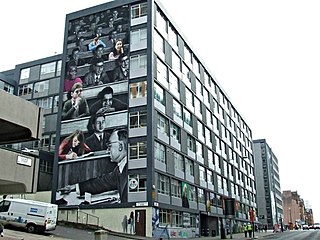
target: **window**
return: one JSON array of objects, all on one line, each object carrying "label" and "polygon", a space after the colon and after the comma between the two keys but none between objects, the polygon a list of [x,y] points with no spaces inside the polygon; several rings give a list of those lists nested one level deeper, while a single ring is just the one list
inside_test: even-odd
[{"label": "window", "polygon": [[189,185],[190,200],[191,201],[197,202],[195,201],[197,201],[196,188],[195,186],[191,185]]},{"label": "window", "polygon": [[175,227],[181,227],[183,226],[182,217],[182,212],[178,211],[174,211],[173,209],[172,214],[172,226]]},{"label": "window", "polygon": [[155,53],[161,57],[164,57],[164,41],[163,37],[159,34],[159,32],[155,30],[154,33],[154,49]]},{"label": "window", "polygon": [[163,105],[165,105],[164,95],[164,91],[159,85],[155,83],[154,86],[154,98]]},{"label": "window", "polygon": [[147,32],[146,28],[141,28],[143,29],[132,30],[130,35],[131,41],[130,43],[132,47],[133,46],[137,45],[146,46],[147,44]]},{"label": "window", "polygon": [[11,94],[15,93],[14,92],[14,86],[11,85],[7,83],[4,83],[4,85],[3,90]]},{"label": "window", "polygon": [[147,96],[147,81],[143,81],[141,82],[131,83],[130,86],[130,99],[141,98],[143,98]]},{"label": "window", "polygon": [[185,91],[186,97],[186,105],[192,107],[194,106],[193,96],[192,92],[188,89],[186,87],[186,93]]},{"label": "window", "polygon": [[191,135],[187,135],[187,146],[188,150],[192,151],[193,152],[197,151],[196,150],[195,140]]},{"label": "window", "polygon": [[32,94],[32,90],[33,86],[32,84],[26,84],[24,85],[20,85],[19,88],[18,92],[19,96],[31,95]]},{"label": "window", "polygon": [[147,16],[147,2],[139,4],[136,5],[133,5],[131,8],[131,19],[139,18],[145,16]]},{"label": "window", "polygon": [[181,198],[181,182],[177,180],[173,179],[172,178],[171,187],[172,187],[171,190],[171,192],[172,190],[171,195],[175,197]]},{"label": "window", "polygon": [[60,76],[61,75],[62,61],[63,60],[59,60],[57,63],[56,76]]},{"label": "window", "polygon": [[169,177],[161,174],[158,174],[158,193],[169,195],[170,195],[170,186]]},{"label": "window", "polygon": [[183,156],[177,152],[174,152],[173,155],[174,161],[174,165],[176,170],[179,170],[183,172],[185,171]]},{"label": "window", "polygon": [[173,114],[179,118],[182,119],[182,108],[180,103],[178,103],[174,98],[173,100]]},{"label": "window", "polygon": [[204,167],[203,166],[199,166],[199,174],[200,180],[205,181],[206,181],[206,172]]},{"label": "window", "polygon": [[40,79],[48,78],[50,77],[54,77],[55,75],[56,66],[56,62],[50,62],[52,63],[48,63],[41,65],[40,75]]},{"label": "window", "polygon": [[193,72],[197,75],[199,75],[200,71],[199,64],[198,60],[193,56],[193,63],[192,61],[193,65]]},{"label": "window", "polygon": [[51,109],[52,107],[52,103],[53,97],[48,97],[46,98],[36,99],[35,102],[36,105],[44,109]]},{"label": "window", "polygon": [[130,59],[130,69],[131,71],[142,70],[146,70],[147,64],[147,58],[145,54],[141,54],[139,55],[131,56]]},{"label": "window", "polygon": [[201,98],[203,95],[203,88],[201,83],[197,78],[196,80],[196,93],[197,97]]},{"label": "window", "polygon": [[147,176],[142,174],[133,174],[129,175],[129,183],[128,181],[129,192],[139,192],[146,191],[147,187]]},{"label": "window", "polygon": [[214,184],[213,173],[211,170],[207,169],[207,181],[210,183]]},{"label": "window", "polygon": [[197,119],[197,124],[198,138],[199,140],[204,141],[205,137],[204,139],[204,125],[198,120]]},{"label": "window", "polygon": [[167,33],[167,23],[165,18],[162,13],[159,12],[161,11],[157,11],[156,14],[156,26],[159,31],[162,35],[166,35]]},{"label": "window", "polygon": [[168,35],[169,39],[168,39],[170,44],[173,48],[177,48],[178,44],[178,36],[176,32],[172,26],[170,24],[168,30]]},{"label": "window", "polygon": [[166,226],[169,224],[170,224],[171,219],[170,210],[163,209],[159,209],[159,225]]},{"label": "window", "polygon": [[164,145],[157,142],[155,142],[154,149],[154,156],[155,160],[165,164],[166,162],[166,150]]},{"label": "window", "polygon": [[27,69],[22,69],[20,73],[20,80],[28,80],[30,75],[30,68],[25,68]]},{"label": "window", "polygon": [[130,128],[139,128],[146,127],[147,125],[147,111],[145,110],[139,110],[141,111],[130,112]]},{"label": "window", "polygon": [[195,115],[199,117],[200,118],[202,118],[202,113],[200,100],[196,97],[194,97],[194,103],[195,111]]},{"label": "window", "polygon": [[140,142],[130,143],[130,160],[140,159],[142,158],[146,158],[147,156],[147,148],[145,140]]},{"label": "window", "polygon": [[172,70],[176,73],[178,74],[181,73],[181,67],[180,58],[173,50],[172,52]]},{"label": "window", "polygon": [[158,81],[164,86],[167,88],[168,88],[168,72],[167,67],[158,57],[157,60],[157,81]]},{"label": "window", "polygon": [[201,143],[197,141],[196,142],[196,151],[197,155],[202,157],[203,159],[203,147],[202,143]]},{"label": "window", "polygon": [[204,190],[200,188],[198,188],[198,202],[204,204],[205,204],[205,199]]},{"label": "window", "polygon": [[49,86],[49,82],[48,80],[46,81],[36,82],[34,85],[34,91],[35,95],[37,92],[38,94],[40,93],[44,93],[48,94]]},{"label": "window", "polygon": [[185,123],[192,127],[192,123],[191,114],[189,111],[184,108],[183,111],[183,117],[184,115],[183,119]]},{"label": "window", "polygon": [[182,79],[185,84],[190,87],[191,85],[190,70],[185,64],[184,62],[182,65]]},{"label": "window", "polygon": [[172,138],[179,142],[180,144],[180,138],[181,132],[180,127],[179,127],[173,123],[171,123],[171,133],[170,133]]},{"label": "window", "polygon": [[169,123],[168,119],[167,119],[161,115],[159,113],[158,118],[157,127],[160,132],[168,136],[169,134]]},{"label": "window", "polygon": [[208,146],[211,146],[211,142],[212,144],[211,139],[211,133],[210,128],[209,130],[206,126],[205,129],[205,141]]},{"label": "window", "polygon": [[52,174],[53,172],[53,162],[51,161],[46,161],[42,160],[40,161],[39,170],[41,172],[48,173]]},{"label": "window", "polygon": [[192,160],[188,159],[186,159],[186,174],[191,175],[189,176],[194,176],[194,162]]},{"label": "window", "polygon": [[192,60],[192,55],[190,50],[188,46],[185,45],[184,48],[184,61],[190,66],[192,66],[192,62],[191,58]]},{"label": "window", "polygon": [[169,75],[169,89],[178,99],[179,97],[179,81],[178,77],[176,77],[170,70]]},{"label": "window", "polygon": [[5,201],[1,201],[0,204],[0,212],[7,212],[9,209],[9,205],[10,207],[11,202],[7,201],[3,200]]}]

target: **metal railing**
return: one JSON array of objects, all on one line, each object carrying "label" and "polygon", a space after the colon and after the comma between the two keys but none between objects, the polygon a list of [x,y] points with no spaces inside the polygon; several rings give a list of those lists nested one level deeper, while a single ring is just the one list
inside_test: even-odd
[{"label": "metal railing", "polygon": [[59,214],[58,219],[59,221],[63,221],[71,223],[75,223],[84,225],[93,226],[99,227],[99,217],[96,216],[85,212],[78,209],[62,209],[64,210],[59,210]]}]

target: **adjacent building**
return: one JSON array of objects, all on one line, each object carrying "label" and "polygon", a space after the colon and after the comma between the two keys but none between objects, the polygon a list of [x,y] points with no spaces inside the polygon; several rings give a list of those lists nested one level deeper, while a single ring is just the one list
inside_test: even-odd
[{"label": "adjacent building", "polygon": [[52,201],[60,205],[59,220],[65,219],[71,210],[78,209],[99,218],[99,224],[114,231],[123,231],[121,224],[133,211],[135,218],[135,231],[138,236],[157,236],[166,228],[170,237],[192,237],[196,235],[215,235],[220,233],[221,229],[230,228],[230,220],[224,218],[224,199],[235,198],[235,214],[233,222],[233,232],[239,231],[244,222],[248,222],[250,209],[265,216],[271,227],[282,215],[280,185],[276,159],[273,154],[268,169],[269,177],[276,180],[267,184],[270,189],[268,211],[257,209],[257,190],[254,167],[259,160],[254,161],[251,129],[205,64],[191,48],[185,36],[180,32],[159,1],[122,0],[110,2],[67,15],[63,54],[18,65],[11,75],[18,86],[17,95],[34,103],[44,109],[41,140],[20,144],[18,148],[39,149],[40,177],[45,180],[38,183],[38,190],[52,190]]},{"label": "adjacent building", "polygon": [[277,224],[281,225],[284,217],[282,205],[282,201],[279,169],[278,160],[271,148],[265,139],[260,139],[256,140],[253,140],[253,148],[255,163],[255,175],[257,190],[257,195],[258,215],[260,224],[267,225],[268,229],[273,229],[274,225]]}]

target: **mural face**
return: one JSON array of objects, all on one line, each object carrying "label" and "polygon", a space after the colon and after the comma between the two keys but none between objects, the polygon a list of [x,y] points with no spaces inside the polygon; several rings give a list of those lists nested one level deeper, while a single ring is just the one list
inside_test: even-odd
[{"label": "mural face", "polygon": [[56,195],[56,202],[61,205],[102,204],[127,203],[128,191],[128,169],[127,165],[128,139],[128,112],[129,48],[129,6],[124,6],[112,9],[82,17],[69,22],[67,39],[65,69],[66,69],[63,86],[63,104],[61,112],[61,121],[60,142],[58,155],[59,161],[58,183]]}]

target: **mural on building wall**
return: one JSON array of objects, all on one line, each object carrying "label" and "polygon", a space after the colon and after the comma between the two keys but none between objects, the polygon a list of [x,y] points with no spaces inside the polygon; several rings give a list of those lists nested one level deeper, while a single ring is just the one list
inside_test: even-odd
[{"label": "mural on building wall", "polygon": [[63,89],[63,101],[61,113],[61,136],[58,155],[59,161],[58,185],[56,195],[56,200],[59,205],[106,204],[124,203],[128,201],[128,169],[127,165],[128,141],[128,112],[129,48],[129,6],[122,6],[82,17],[68,22],[68,34],[67,38],[65,70]]},{"label": "mural on building wall", "polygon": [[182,183],[182,207],[189,208],[190,194],[189,187],[187,183],[183,182]]}]

